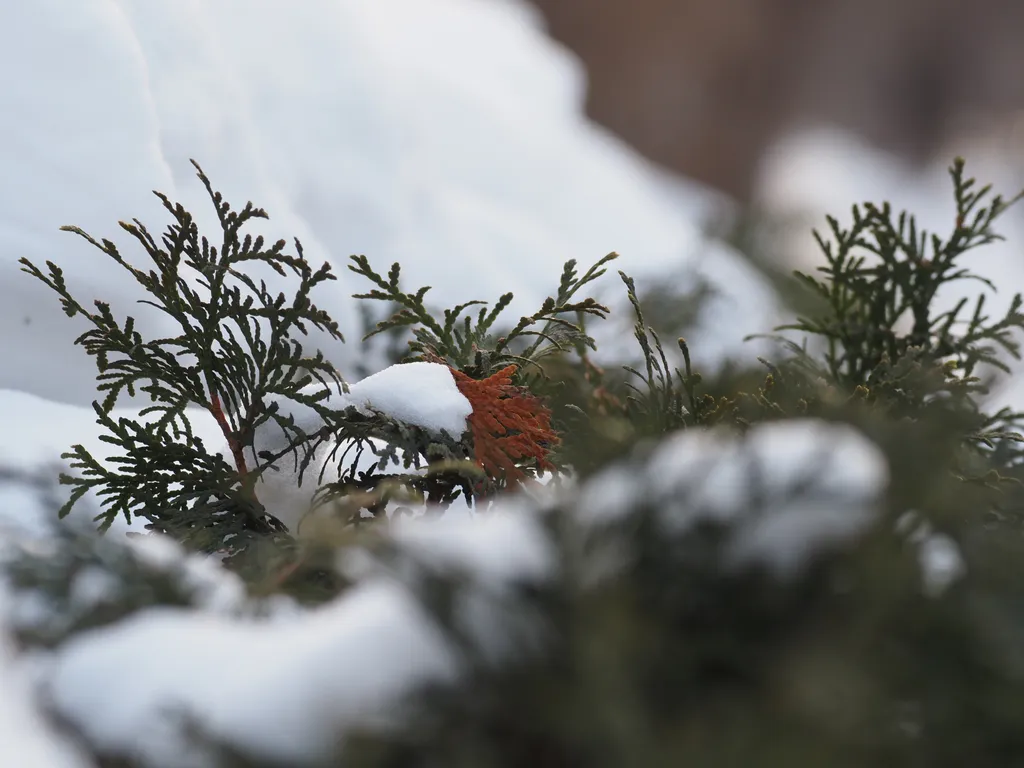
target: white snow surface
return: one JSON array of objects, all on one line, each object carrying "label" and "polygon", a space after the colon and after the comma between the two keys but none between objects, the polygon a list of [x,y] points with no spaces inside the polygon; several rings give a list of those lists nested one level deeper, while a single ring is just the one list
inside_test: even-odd
[{"label": "white snow surface", "polygon": [[957,542],[947,534],[935,531],[931,523],[914,510],[905,513],[897,520],[896,528],[917,551],[923,592],[930,597],[939,597],[955,583],[963,578],[967,572],[967,565]]},{"label": "white snow surface", "polygon": [[[61,714],[82,729],[90,743],[109,754],[129,755],[154,768],[185,768],[210,764],[200,746],[188,747],[187,721],[200,727],[206,737],[286,764],[305,765],[330,756],[348,729],[363,726],[382,727],[396,721],[400,697],[422,682],[451,680],[460,670],[458,655],[419,606],[401,574],[381,568],[327,606],[280,620],[242,620],[173,609],[149,609],[113,626],[78,635],[61,648],[42,674],[48,696]],[[496,609],[496,602],[514,579],[543,579],[555,570],[555,560],[533,518],[518,509],[475,520],[437,519],[406,521],[395,526],[396,541],[421,562],[465,572],[484,592],[471,591],[459,614],[481,643],[501,647],[518,628]],[[161,659],[159,663],[139,666],[124,663],[142,646]]]},{"label": "white snow surface", "polygon": [[[57,732],[50,723],[46,722],[35,704],[30,681],[16,663],[16,657],[2,621],[0,621],[0,674],[4,682],[0,689],[0,764],[20,768],[88,768],[91,764],[68,740]],[[5,601],[0,596],[0,614],[6,613]]]},{"label": "white snow surface", "polygon": [[755,424],[743,438],[726,430],[684,430],[663,441],[639,472],[620,466],[611,467],[585,486],[577,504],[582,514],[598,523],[612,522],[628,512],[640,500],[659,506],[666,532],[684,534],[702,519],[733,524],[726,555],[736,567],[762,563],[783,577],[792,576],[813,554],[857,536],[875,521],[881,496],[888,482],[888,466],[877,447],[852,427],[809,419]]},{"label": "white snow surface", "polygon": [[[108,299],[116,316],[135,315],[144,336],[165,335],[167,318],[136,302],[143,296],[131,277],[109,258],[57,227],[73,223],[98,237],[112,237],[129,260],[141,264],[144,254],[115,223],[137,217],[160,233],[170,218],[148,191],[157,189],[186,205],[209,234],[218,232],[211,206],[187,159],[197,158],[225,198],[239,207],[250,199],[273,217],[255,228],[273,239],[299,237],[312,264],[330,261],[339,277],[312,297],[339,321],[350,342],[341,346],[314,332],[311,341],[346,373],[362,353],[353,294],[369,287],[345,269],[348,254],[365,253],[381,272],[400,260],[406,286],[436,285],[428,298],[443,306],[515,292],[511,313],[532,312],[555,287],[563,261],[575,257],[584,266],[614,249],[623,255],[619,267],[638,276],[668,267],[712,265],[721,257],[703,252],[692,209],[666,193],[662,179],[636,154],[582,115],[584,84],[580,65],[540,30],[537,14],[524,3],[489,0],[310,0],[292,4],[263,0],[183,0],[171,4],[136,0],[38,1],[0,4],[0,114],[17,116],[0,124],[0,154],[6,174],[0,197],[0,384],[62,402],[86,404],[94,397],[94,363],[70,343],[86,326],[63,316],[52,291],[18,270],[18,258],[59,263],[76,297]],[[711,346],[736,345],[743,333],[764,330],[743,287],[722,286],[737,309],[712,326]]]},{"label": "white snow surface", "polygon": [[369,376],[350,386],[348,394],[336,394],[330,402],[332,406],[337,402],[338,408],[352,404],[362,412],[377,412],[403,423],[419,427],[437,436],[444,432],[457,440],[467,429],[467,419],[472,413],[472,405],[458,388],[451,370],[447,365],[429,362],[413,362],[393,365]]},{"label": "white snow surface", "polygon": [[[305,764],[331,754],[341,729],[387,720],[389,704],[417,683],[449,678],[455,671],[454,658],[441,637],[408,593],[395,585],[381,582],[355,588],[332,605],[286,622],[242,622],[176,609],[150,609],[114,626],[78,636],[60,651],[51,673],[49,691],[56,708],[83,729],[89,740],[103,752],[133,756],[145,765],[184,768],[211,764],[200,747],[188,748],[186,717],[207,737],[289,764]],[[161,662],[127,666],[125,662],[140,647],[159,655]]]},{"label": "white snow surface", "polygon": [[[446,365],[427,361],[393,365],[350,385],[348,393],[333,391],[323,403],[328,407],[340,409],[353,406],[363,413],[378,413],[409,425],[419,427],[436,436],[445,431],[456,440],[465,433],[472,406],[458,388],[451,371]],[[300,479],[298,462],[282,459],[279,470],[264,473],[256,492],[265,506],[292,531],[297,531],[310,509],[321,472],[326,483],[336,479],[338,468],[347,468],[356,457],[341,450],[334,452],[334,445],[324,445],[319,449]],[[319,415],[305,405],[281,399],[282,410],[294,417],[296,425],[310,435],[324,425]],[[284,434],[275,424],[269,422],[256,433],[256,451],[281,450],[287,445]],[[370,469],[378,458],[367,451],[358,460],[359,469]],[[320,383],[305,387],[304,394],[316,394],[321,388]],[[344,457],[345,467],[337,465]]]}]

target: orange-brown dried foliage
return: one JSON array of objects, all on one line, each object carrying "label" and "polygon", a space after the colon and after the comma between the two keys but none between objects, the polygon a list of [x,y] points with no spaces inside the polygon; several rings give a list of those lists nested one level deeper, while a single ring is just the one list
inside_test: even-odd
[{"label": "orange-brown dried foliage", "polygon": [[473,437],[476,460],[491,478],[503,478],[508,482],[522,482],[527,478],[516,462],[534,458],[539,469],[551,471],[555,468],[548,459],[549,450],[561,440],[551,426],[551,412],[540,399],[524,388],[513,385],[511,379],[518,366],[511,365],[484,379],[478,381],[452,367],[452,374],[459,389],[472,405],[473,410],[468,420]]}]

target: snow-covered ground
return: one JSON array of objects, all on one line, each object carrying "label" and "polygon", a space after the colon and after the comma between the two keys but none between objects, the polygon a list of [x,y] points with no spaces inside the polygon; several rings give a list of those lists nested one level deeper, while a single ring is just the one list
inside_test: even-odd
[{"label": "snow-covered ground", "polygon": [[[140,296],[130,278],[103,255],[57,227],[69,223],[122,244],[131,259],[140,257],[116,222],[137,217],[159,232],[168,220],[149,190],[157,189],[184,203],[213,232],[212,210],[188,160],[195,157],[228,200],[240,206],[249,199],[266,208],[272,220],[261,229],[276,238],[299,236],[311,261],[331,260],[340,279],[319,292],[319,301],[340,321],[351,345],[325,345],[325,352],[346,372],[360,349],[352,294],[367,287],[344,269],[349,254],[366,254],[381,270],[400,260],[409,286],[434,285],[433,300],[446,304],[516,292],[514,311],[532,311],[555,286],[562,263],[572,257],[587,265],[614,249],[623,256],[619,267],[637,275],[700,262],[704,255],[695,214],[664,194],[657,174],[634,152],[582,117],[583,76],[576,60],[542,34],[536,14],[523,3],[492,0],[309,0],[300,4],[257,0],[185,0],[171,4],[134,0],[41,1],[0,5],[0,115],[0,156],[5,170],[0,202],[0,388],[19,389],[61,402],[88,404],[93,394],[93,363],[70,344],[81,325],[64,317],[50,291],[18,271],[17,259],[54,260],[65,269],[75,296],[109,298],[117,313],[138,313],[145,332],[163,329],[162,318],[134,304]],[[733,311],[718,334],[732,341],[764,326],[755,315]],[[733,307],[756,305],[743,293]],[[715,263],[735,256],[715,252]]]}]

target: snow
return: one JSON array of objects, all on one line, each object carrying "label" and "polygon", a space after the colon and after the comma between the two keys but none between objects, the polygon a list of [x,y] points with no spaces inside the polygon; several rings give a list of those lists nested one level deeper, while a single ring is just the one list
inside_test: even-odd
[{"label": "snow", "polygon": [[[286,764],[306,764],[332,754],[342,728],[385,723],[395,715],[388,707],[417,684],[448,679],[456,672],[454,657],[439,633],[408,594],[397,585],[380,582],[356,587],[330,606],[283,623],[234,621],[175,609],[151,609],[109,628],[79,635],[62,648],[50,673],[49,695],[57,709],[83,730],[89,741],[104,752],[133,757],[148,766],[178,768],[211,764],[200,745],[189,748],[188,727],[198,727],[204,737]],[[159,663],[125,665],[142,647]]]},{"label": "snow", "polygon": [[[523,655],[541,646],[545,638],[545,627],[540,617],[523,610],[516,588],[526,584],[548,583],[557,577],[561,564],[554,546],[538,524],[536,510],[507,497],[485,515],[474,517],[449,513],[440,518],[410,517],[394,519],[388,537],[410,555],[411,564],[430,571],[453,574],[462,586],[456,593],[451,608],[451,618],[460,636],[472,640],[477,651],[492,663]],[[410,567],[403,575],[403,581],[412,584],[422,583],[423,577]]]},{"label": "snow", "polygon": [[351,404],[363,413],[376,412],[406,424],[419,427],[436,436],[444,432],[456,439],[462,436],[467,428],[467,419],[472,413],[472,405],[458,388],[450,368],[444,364],[428,362],[415,362],[391,366],[351,385],[349,393],[335,396],[330,404],[341,408]]},{"label": "snow", "polygon": [[[464,434],[473,407],[458,388],[449,367],[440,363],[416,362],[393,365],[348,386],[348,393],[332,391],[323,404],[327,407],[340,410],[352,406],[364,414],[378,413],[408,425],[418,427],[437,437],[443,432],[456,439]],[[335,452],[333,443],[318,448],[309,466],[300,479],[298,462],[284,458],[277,471],[263,473],[257,493],[263,504],[294,533],[308,514],[322,472],[325,483],[335,479],[339,469],[347,470],[355,461],[358,471],[369,471],[380,458],[368,451],[358,458],[354,453],[345,454],[344,445]],[[293,416],[296,425],[309,435],[323,427],[323,421],[313,408],[283,398],[278,400],[282,413]],[[255,441],[256,451],[280,451],[287,446],[286,436],[274,423],[268,422],[258,430]],[[304,394],[313,395],[322,390],[320,384],[312,384],[303,390]],[[339,465],[344,456],[345,465]],[[219,450],[224,454],[226,445]]]},{"label": "snow", "polygon": [[659,507],[666,532],[679,536],[705,520],[731,525],[725,559],[735,568],[765,564],[782,578],[796,574],[812,555],[856,537],[875,522],[881,497],[888,482],[888,467],[876,446],[852,427],[807,419],[755,424],[744,437],[722,429],[709,430],[691,429],[677,433],[662,442],[638,472],[616,466],[604,471],[582,492],[577,506],[582,517],[604,526],[629,513],[639,499]]},{"label": "snow", "polygon": [[[320,403],[325,407],[341,410],[351,406],[368,415],[375,412],[409,425],[420,427],[438,437],[443,430],[456,439],[466,431],[466,420],[472,411],[472,406],[458,388],[449,367],[440,363],[415,362],[390,366],[355,383],[348,383],[348,393],[330,386],[328,396]],[[277,403],[280,415],[293,417],[295,426],[312,435],[323,426],[323,420],[314,409],[285,397],[272,397],[269,402]],[[257,432],[254,442],[256,451],[279,450],[287,446],[287,437],[277,425],[268,420]],[[304,396],[314,396],[323,391],[324,385],[318,383],[309,385],[301,391]]]},{"label": "snow", "polygon": [[[435,285],[430,299],[441,305],[516,292],[510,316],[532,312],[555,287],[562,263],[572,257],[587,265],[613,249],[622,254],[621,268],[638,276],[678,265],[698,266],[717,257],[705,255],[692,212],[665,192],[663,180],[637,154],[586,120],[582,113],[584,85],[580,64],[540,31],[536,14],[525,3],[488,0],[311,0],[298,5],[262,0],[187,0],[169,5],[139,0],[83,0],[70,6],[58,0],[0,4],[0,69],[8,74],[0,94],[0,113],[18,116],[0,126],[0,153],[7,182],[0,194],[0,386],[67,403],[87,404],[94,394],[94,363],[70,343],[86,326],[62,315],[52,292],[18,270],[18,257],[61,264],[75,296],[108,298],[117,317],[132,312],[145,336],[166,334],[167,319],[136,302],[141,296],[127,273],[82,241],[56,229],[68,222],[116,241],[130,261],[141,257],[115,222],[136,216],[159,232],[168,218],[148,191],[156,188],[187,205],[204,228],[213,226],[213,211],[187,160],[194,157],[236,207],[251,199],[273,217],[255,229],[273,238],[299,236],[312,263],[330,260],[340,278],[313,296],[339,321],[350,343],[340,346],[315,333],[311,338],[346,375],[356,361],[379,367],[358,345],[360,330],[352,294],[367,287],[344,268],[348,253],[365,253],[381,271],[400,260],[407,286]],[[713,336],[732,345],[747,331],[746,313],[731,312]]]},{"label": "snow", "polygon": [[939,597],[954,583],[962,578],[966,572],[966,566],[957,543],[950,536],[935,533],[919,542],[919,558],[923,579],[924,592],[931,597]]},{"label": "snow", "polygon": [[[491,654],[523,650],[523,642],[539,638],[537,625],[502,607],[515,597],[513,585],[546,580],[556,572],[557,561],[535,518],[513,506],[474,521],[442,518],[403,520],[393,526],[394,541],[411,560],[378,563],[364,570],[355,587],[321,608],[289,616],[288,621],[233,618],[200,611],[157,608],[145,610],[118,624],[73,636],[41,671],[49,701],[99,749],[110,754],[131,756],[154,768],[207,765],[201,747],[188,748],[187,724],[199,725],[205,737],[286,764],[303,765],[330,756],[347,729],[364,726],[384,727],[400,715],[399,700],[422,683],[450,681],[460,672],[459,656],[416,601],[417,571],[402,570],[401,562],[419,563],[428,568],[465,574],[471,587],[461,592],[454,612],[460,628]],[[142,648],[159,663],[125,664]]]},{"label": "snow", "polygon": [[955,540],[946,534],[935,531],[933,525],[916,511],[905,512],[896,522],[896,532],[903,534],[911,545],[916,549],[921,576],[923,592],[928,596],[934,598],[940,597],[955,583],[966,575],[967,567],[959,547]]},{"label": "snow", "polygon": [[554,576],[556,569],[556,555],[526,505],[519,505],[507,498],[502,503],[500,512],[487,516],[485,525],[480,520],[454,516],[445,516],[425,524],[418,518],[399,518],[391,527],[389,533],[395,542],[419,552],[424,560],[437,567],[446,567],[456,564],[471,570],[476,582],[496,587],[523,578],[540,581]]},{"label": "snow", "polygon": [[216,559],[188,553],[176,541],[164,535],[149,534],[142,536],[127,537],[125,540],[133,556],[151,572],[173,575],[181,588],[189,593],[191,605],[213,613],[233,613],[241,610],[247,597],[245,585],[237,575],[222,568]]},{"label": "snow", "polygon": [[87,768],[91,765],[80,752],[48,723],[34,705],[30,682],[17,666],[14,652],[5,633],[0,640],[0,675],[5,683],[0,688],[0,764],[22,768]]},{"label": "snow", "polygon": [[3,539],[0,582],[3,613],[0,617],[11,631],[29,644],[58,645],[97,621],[108,623],[142,605],[161,604],[187,605],[198,611],[222,616],[241,616],[278,611],[286,607],[280,602],[250,602],[247,589],[237,574],[223,569],[216,558],[187,552],[176,542],[158,533],[127,537],[108,534],[102,537],[95,531],[81,531],[71,537],[60,536],[53,527],[47,536],[8,536]]}]

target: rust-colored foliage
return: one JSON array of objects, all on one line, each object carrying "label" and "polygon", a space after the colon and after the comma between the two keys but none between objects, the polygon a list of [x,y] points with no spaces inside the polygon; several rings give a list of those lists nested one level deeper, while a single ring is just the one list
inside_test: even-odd
[{"label": "rust-colored foliage", "polygon": [[510,379],[518,366],[511,365],[484,379],[477,380],[453,368],[452,373],[459,390],[470,402],[473,408],[469,421],[474,440],[475,458],[491,478],[503,478],[508,482],[523,482],[527,477],[517,465],[518,461],[531,458],[536,460],[539,469],[554,470],[547,457],[551,447],[561,441],[551,426],[551,412],[540,399],[524,388],[513,385]]}]

